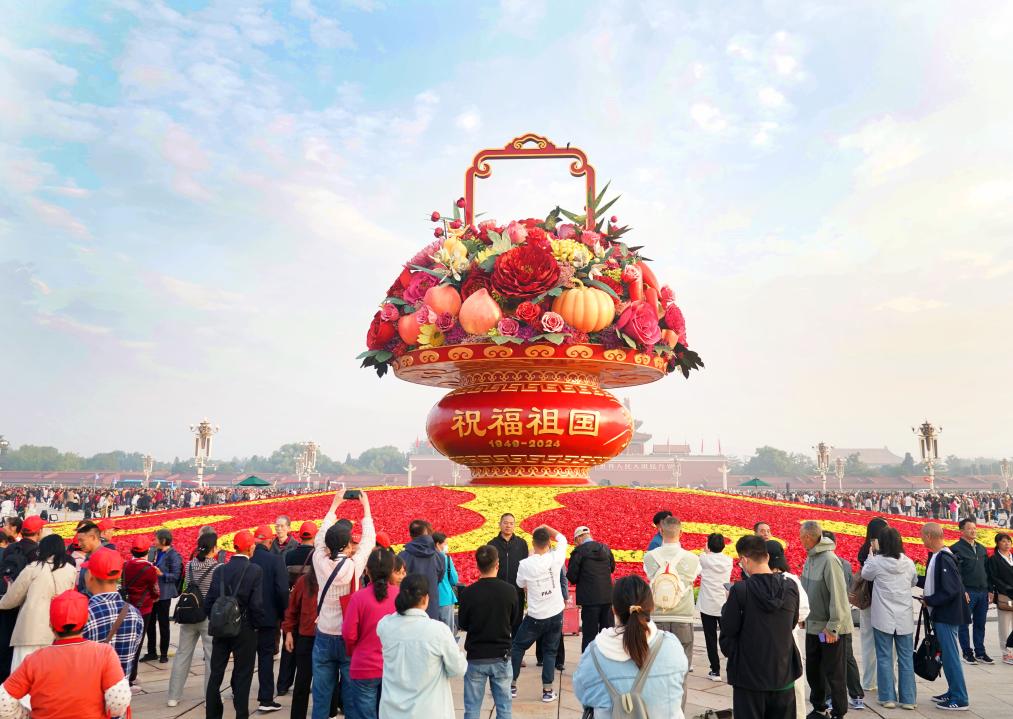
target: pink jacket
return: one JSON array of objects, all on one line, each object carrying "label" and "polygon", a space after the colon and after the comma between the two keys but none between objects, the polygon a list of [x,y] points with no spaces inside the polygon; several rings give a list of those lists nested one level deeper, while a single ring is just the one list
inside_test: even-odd
[{"label": "pink jacket", "polygon": [[398,586],[389,586],[387,596],[382,602],[376,599],[373,586],[366,586],[355,593],[350,600],[343,620],[342,633],[348,653],[351,657],[350,673],[351,679],[375,679],[382,678],[383,672],[382,646],[376,631],[377,624],[385,616],[396,612],[394,600],[398,592]]}]

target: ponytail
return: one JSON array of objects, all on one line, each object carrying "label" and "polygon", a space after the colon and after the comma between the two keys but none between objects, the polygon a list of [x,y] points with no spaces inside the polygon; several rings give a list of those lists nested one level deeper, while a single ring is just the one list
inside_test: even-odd
[{"label": "ponytail", "polygon": [[399,592],[395,599],[395,607],[399,615],[404,615],[410,609],[419,607],[425,598],[429,597],[429,580],[425,575],[417,574],[409,574],[401,583]]},{"label": "ponytail", "polygon": [[377,546],[371,553],[367,561],[366,570],[369,576],[376,601],[384,601],[388,595],[390,577],[394,570],[395,556],[392,549]]},{"label": "ponytail", "polygon": [[203,562],[214,549],[217,543],[217,535],[213,532],[209,532],[199,536],[197,543],[196,557],[199,561]]},{"label": "ponytail", "polygon": [[640,576],[632,575],[620,579],[615,583],[612,601],[613,608],[622,626],[623,644],[624,651],[628,654],[638,668],[642,668],[646,661],[649,653],[648,638],[650,615],[654,608],[654,603],[650,588]]}]

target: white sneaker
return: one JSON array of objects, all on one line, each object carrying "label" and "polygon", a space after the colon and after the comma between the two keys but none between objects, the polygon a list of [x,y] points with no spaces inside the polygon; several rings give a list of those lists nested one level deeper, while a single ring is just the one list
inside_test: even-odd
[{"label": "white sneaker", "polygon": [[171,708],[173,707],[177,707],[179,703],[179,701],[174,699],[171,699],[167,701],[167,706]]}]

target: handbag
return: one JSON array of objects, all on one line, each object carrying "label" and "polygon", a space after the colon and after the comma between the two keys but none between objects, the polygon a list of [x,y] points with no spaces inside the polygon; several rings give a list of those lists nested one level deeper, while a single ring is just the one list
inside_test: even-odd
[{"label": "handbag", "polygon": [[1013,611],[1013,599],[1009,596],[1003,593],[997,593],[996,600],[997,608],[1002,611]]},{"label": "handbag", "polygon": [[848,598],[851,605],[861,610],[867,609],[871,606],[872,598],[872,583],[861,577],[861,573],[856,573],[853,577],[850,587],[848,589]]},{"label": "handbag", "polygon": [[[914,673],[918,676],[928,681],[933,681],[938,678],[942,670],[941,649],[938,639],[932,629],[932,625],[926,608],[922,606],[915,634],[913,663]],[[925,626],[925,637],[920,641],[923,619]]]}]

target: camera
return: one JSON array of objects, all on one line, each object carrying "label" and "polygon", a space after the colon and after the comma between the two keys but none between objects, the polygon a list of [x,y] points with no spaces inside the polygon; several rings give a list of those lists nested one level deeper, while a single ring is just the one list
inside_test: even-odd
[{"label": "camera", "polygon": [[361,490],[352,489],[350,490],[346,490],[343,496],[343,500],[361,500]]}]

